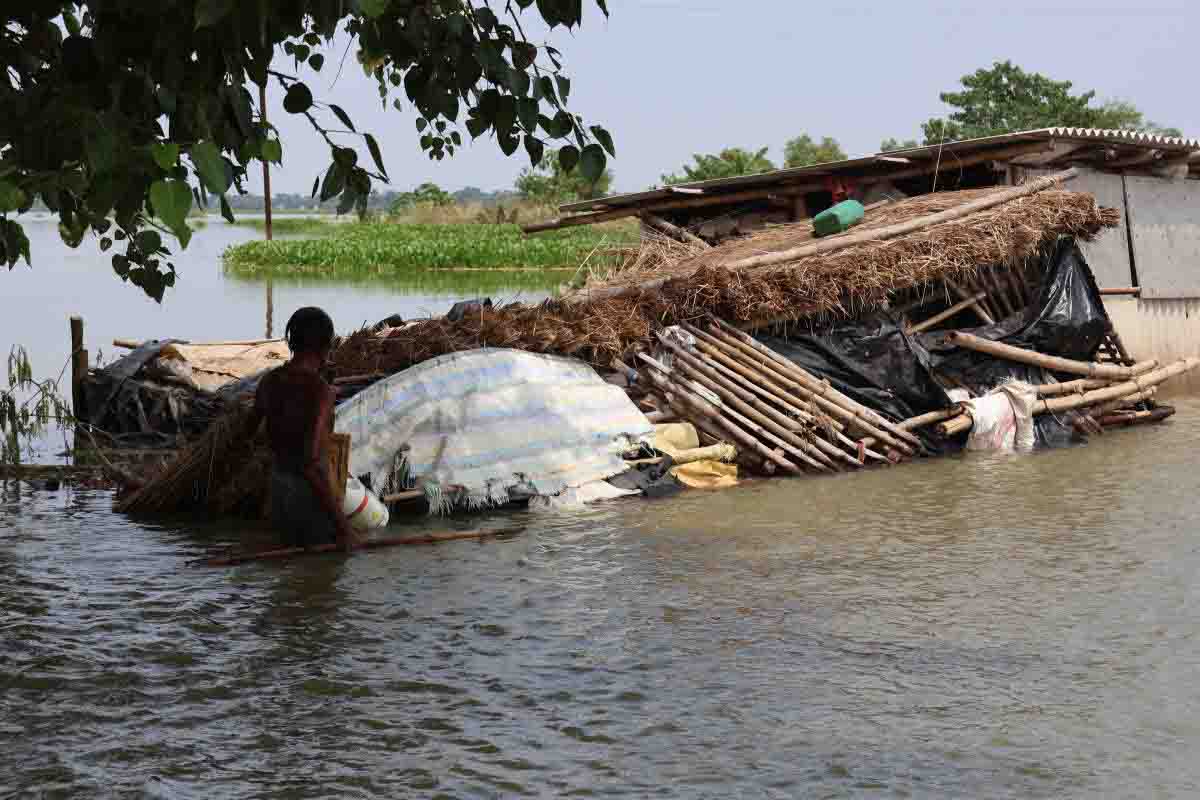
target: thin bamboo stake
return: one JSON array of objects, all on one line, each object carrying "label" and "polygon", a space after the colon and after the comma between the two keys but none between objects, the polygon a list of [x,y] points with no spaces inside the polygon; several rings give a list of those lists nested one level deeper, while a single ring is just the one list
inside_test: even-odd
[{"label": "thin bamboo stake", "polygon": [[1100,404],[1089,410],[1089,415],[1094,418],[1142,403],[1152,401],[1158,392],[1158,386],[1153,386],[1139,393]]},{"label": "thin bamboo stake", "polygon": [[[819,471],[829,471],[831,467],[815,459],[764,428],[761,424],[744,415],[735,406],[722,404],[716,408],[724,415],[730,418],[739,425],[761,439],[765,439],[780,448],[789,455]],[[672,381],[694,391],[707,388],[684,377],[678,382],[670,369],[644,353],[639,353],[638,357]],[[718,398],[723,400],[718,393]]]},{"label": "thin bamboo stake", "polygon": [[856,467],[863,466],[861,462],[831,444],[815,436],[810,442],[797,435],[796,430],[805,428],[773,408],[752,392],[747,392],[712,369],[699,358],[660,333],[660,342],[680,360],[685,371],[692,373],[694,378],[710,389],[719,393],[726,392],[744,406],[742,412],[756,418],[752,411],[764,418],[758,420],[772,428],[776,433],[824,463],[834,466],[827,456],[843,460]]},{"label": "thin bamboo stake", "polygon": [[1016,311],[1008,297],[1003,285],[994,271],[986,268],[980,271],[981,276],[991,291],[990,297],[994,298],[998,305],[1001,309],[1003,318],[1013,315]]},{"label": "thin bamboo stake", "polygon": [[748,334],[713,316],[712,321],[716,325],[711,329],[723,336],[731,344],[759,360],[766,359],[777,365],[779,370],[794,377],[815,397],[830,401],[841,408],[852,413],[856,420],[864,421],[872,427],[880,428],[891,433],[879,438],[891,445],[893,436],[909,443],[898,442],[892,446],[911,456],[915,447],[920,447],[922,442],[918,438],[907,432],[899,430],[896,425],[873,410],[846,396],[827,382],[817,378],[799,366],[770,349]]},{"label": "thin bamboo stake", "polygon": [[977,301],[986,295],[981,292],[969,297],[914,326],[909,329],[909,333],[920,333],[954,316],[960,312],[976,305]]},{"label": "thin bamboo stake", "polygon": [[1020,289],[1021,295],[1023,299],[1023,306],[1033,302],[1034,298],[1032,290],[1026,277],[1024,268],[1020,265],[1016,265],[1009,271],[1014,277]]},{"label": "thin bamboo stake", "polygon": [[780,454],[767,448],[752,435],[727,418],[714,406],[705,400],[685,394],[668,376],[656,370],[648,370],[643,373],[667,396],[668,401],[686,416],[699,413],[710,420],[738,443],[764,460],[782,468],[792,474],[802,474],[802,469],[789,461]]},{"label": "thin bamboo stake", "polygon": [[1120,380],[1128,380],[1133,374],[1130,368],[1118,366],[1084,362],[1038,353],[1034,351],[984,339],[964,332],[950,332],[947,337],[948,342],[957,346],[1011,361],[1037,366],[1054,371],[1091,377],[1103,377]]}]

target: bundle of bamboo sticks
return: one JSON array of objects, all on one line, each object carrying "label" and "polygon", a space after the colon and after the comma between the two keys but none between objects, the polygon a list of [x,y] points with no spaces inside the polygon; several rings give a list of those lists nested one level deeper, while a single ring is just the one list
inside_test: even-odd
[{"label": "bundle of bamboo sticks", "polygon": [[[671,409],[678,417],[689,420],[714,439],[734,442],[747,466],[769,473],[781,470],[789,474],[836,472],[913,456],[921,445],[916,436],[840,392],[736,328],[713,317],[700,326],[685,323],[680,328],[692,336],[691,343],[661,333],[657,336],[664,352],[671,354],[671,365],[642,352],[638,357],[645,368],[640,372],[642,387],[655,397],[659,409]],[[885,452],[878,452],[873,445],[880,445]]]}]

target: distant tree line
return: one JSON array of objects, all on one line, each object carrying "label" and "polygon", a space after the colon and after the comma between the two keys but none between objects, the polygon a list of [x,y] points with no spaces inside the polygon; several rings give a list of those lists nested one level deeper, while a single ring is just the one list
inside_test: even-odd
[{"label": "distant tree line", "polygon": [[[880,153],[940,143],[1053,126],[1149,131],[1170,136],[1182,136],[1180,130],[1151,121],[1131,102],[1115,99],[1094,106],[1095,90],[1074,94],[1071,81],[1057,81],[1040,74],[1027,72],[1007,60],[960,78],[961,90],[940,93],[939,98],[954,110],[944,118],[933,118],[922,124],[920,137],[901,138],[889,137],[879,144]],[[493,206],[520,200],[539,204],[554,205],[610,195],[614,178],[612,170],[607,168],[593,178],[578,170],[566,171],[557,152],[548,150],[536,167],[524,167],[510,191],[485,192],[473,186],[450,194],[431,182],[407,192],[372,193],[367,204],[372,209],[397,211],[415,204],[441,205],[471,203]],[[731,147],[709,154],[697,153],[677,171],[661,175],[661,185],[729,178],[787,168],[795,168],[847,159],[847,154],[833,136],[814,137],[806,133],[784,142],[782,163],[778,164],[768,156],[770,147],[753,148]],[[316,209],[316,202],[304,195],[275,195],[276,209]],[[234,209],[261,210],[263,198],[250,195],[230,199]],[[318,205],[321,211],[332,211],[336,203],[331,201]]]}]

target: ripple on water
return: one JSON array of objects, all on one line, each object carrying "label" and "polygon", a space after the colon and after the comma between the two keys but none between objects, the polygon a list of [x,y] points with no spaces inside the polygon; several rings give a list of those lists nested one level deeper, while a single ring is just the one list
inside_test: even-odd
[{"label": "ripple on water", "polygon": [[1200,691],[1191,679],[1200,665],[1197,527],[1200,502],[1193,454],[1200,439],[1200,405],[1192,404],[1165,428],[1107,435],[1085,447],[1018,458],[973,455],[830,479],[765,482],[718,494],[692,493],[659,503],[622,502],[571,516],[499,515],[489,524],[522,526],[510,539],[221,570],[187,566],[213,542],[237,539],[238,527],[182,521],[138,526],[111,514],[105,493],[0,493],[0,794],[143,795],[154,797],[482,796],[901,796],[944,797],[1185,796],[1199,783]]}]

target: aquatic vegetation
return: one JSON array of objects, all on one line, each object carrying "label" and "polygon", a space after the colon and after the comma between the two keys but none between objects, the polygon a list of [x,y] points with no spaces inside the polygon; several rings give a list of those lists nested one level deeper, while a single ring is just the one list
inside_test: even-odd
[{"label": "aquatic vegetation", "polygon": [[[274,236],[320,236],[327,235],[335,231],[340,223],[334,222],[332,217],[297,216],[274,216],[272,223],[272,231]],[[232,224],[241,227],[247,227],[265,231],[265,218],[239,218]]]},{"label": "aquatic vegetation", "polygon": [[578,269],[585,260],[614,259],[614,249],[636,243],[636,228],[629,226],[613,228],[573,228],[526,238],[517,225],[477,224],[438,225],[434,224],[349,223],[328,226],[335,229],[327,236],[311,239],[246,242],[228,249],[224,256],[226,272],[235,276],[303,274],[319,273],[327,277],[391,273],[417,270]]}]

